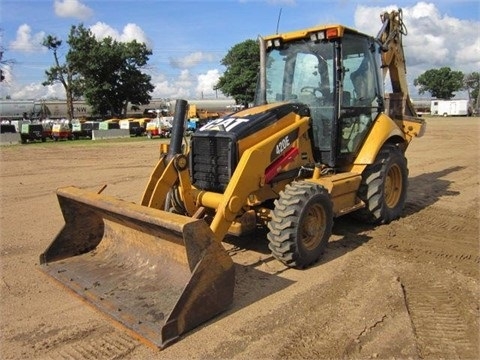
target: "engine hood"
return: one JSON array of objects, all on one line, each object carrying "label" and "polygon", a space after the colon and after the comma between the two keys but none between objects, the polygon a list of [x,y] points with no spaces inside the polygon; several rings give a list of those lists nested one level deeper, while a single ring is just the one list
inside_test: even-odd
[{"label": "engine hood", "polygon": [[302,116],[309,116],[309,109],[305,104],[285,102],[259,106],[243,110],[212,121],[200,128],[194,135],[204,136],[208,134],[211,136],[219,136],[223,135],[238,140],[247,137],[276,122],[292,112]]}]

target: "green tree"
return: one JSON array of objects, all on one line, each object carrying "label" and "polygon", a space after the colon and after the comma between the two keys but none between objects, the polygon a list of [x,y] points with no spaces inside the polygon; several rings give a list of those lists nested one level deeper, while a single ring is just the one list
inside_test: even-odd
[{"label": "green tree", "polygon": [[463,79],[465,75],[460,71],[453,71],[448,67],[443,67],[439,69],[429,69],[414,80],[414,85],[419,87],[418,94],[422,94],[426,92],[430,92],[432,97],[440,99],[450,99],[455,96],[453,93],[460,90],[464,87]]},{"label": "green tree", "polygon": [[256,81],[260,62],[259,47],[258,42],[250,39],[235,45],[228,51],[226,56],[222,59],[221,64],[225,66],[226,70],[215,86],[213,90],[221,90],[225,95],[233,97],[237,104],[243,104],[246,106],[254,100],[256,85]]},{"label": "green tree", "polygon": [[480,107],[480,73],[478,72],[473,72],[468,74],[466,74],[464,79],[465,89],[468,91],[470,99],[474,99],[475,101],[475,107],[478,108]]},{"label": "green tree", "polygon": [[67,59],[80,73],[83,79],[83,94],[87,102],[91,105],[94,112],[104,115],[126,116],[128,103],[136,105],[148,104],[151,99],[150,94],[155,87],[151,84],[151,77],[140,70],[146,65],[152,53],[145,44],[132,41],[127,43],[115,41],[110,36],[102,40],[97,40],[90,30],[81,25],[77,27],[73,26],[70,33],[69,40],[70,49]]},{"label": "green tree", "polygon": [[55,65],[45,72],[48,79],[41,84],[45,86],[57,83],[61,83],[65,91],[66,96],[68,119],[72,121],[74,114],[73,101],[81,95],[81,79],[77,71],[75,71],[74,67],[66,61],[61,65],[57,50],[61,49],[62,41],[56,37],[48,34],[43,40],[42,45],[46,47],[53,52]]}]

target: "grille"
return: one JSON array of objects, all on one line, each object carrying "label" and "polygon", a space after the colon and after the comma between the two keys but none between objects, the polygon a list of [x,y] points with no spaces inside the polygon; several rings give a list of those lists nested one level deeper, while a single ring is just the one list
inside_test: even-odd
[{"label": "grille", "polygon": [[192,141],[192,149],[190,165],[191,167],[191,179],[192,183],[196,188],[208,191],[223,192],[226,188],[236,165],[235,160],[233,142],[231,138],[213,137],[194,137]]}]

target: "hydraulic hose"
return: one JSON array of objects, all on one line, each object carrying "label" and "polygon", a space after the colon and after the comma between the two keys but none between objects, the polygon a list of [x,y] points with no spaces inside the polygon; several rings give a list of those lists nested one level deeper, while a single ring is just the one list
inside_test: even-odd
[{"label": "hydraulic hose", "polygon": [[167,163],[176,155],[182,153],[182,144],[184,129],[185,118],[187,109],[188,102],[182,99],[178,99],[176,102],[173,122],[171,132],[171,137],[169,149],[166,158]]}]

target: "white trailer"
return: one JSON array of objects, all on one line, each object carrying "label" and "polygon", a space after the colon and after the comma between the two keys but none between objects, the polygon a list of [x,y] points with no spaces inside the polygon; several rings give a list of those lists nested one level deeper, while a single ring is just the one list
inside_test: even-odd
[{"label": "white trailer", "polygon": [[431,111],[431,115],[446,116],[472,116],[472,109],[469,103],[469,100],[440,100],[432,100],[430,109]]}]

